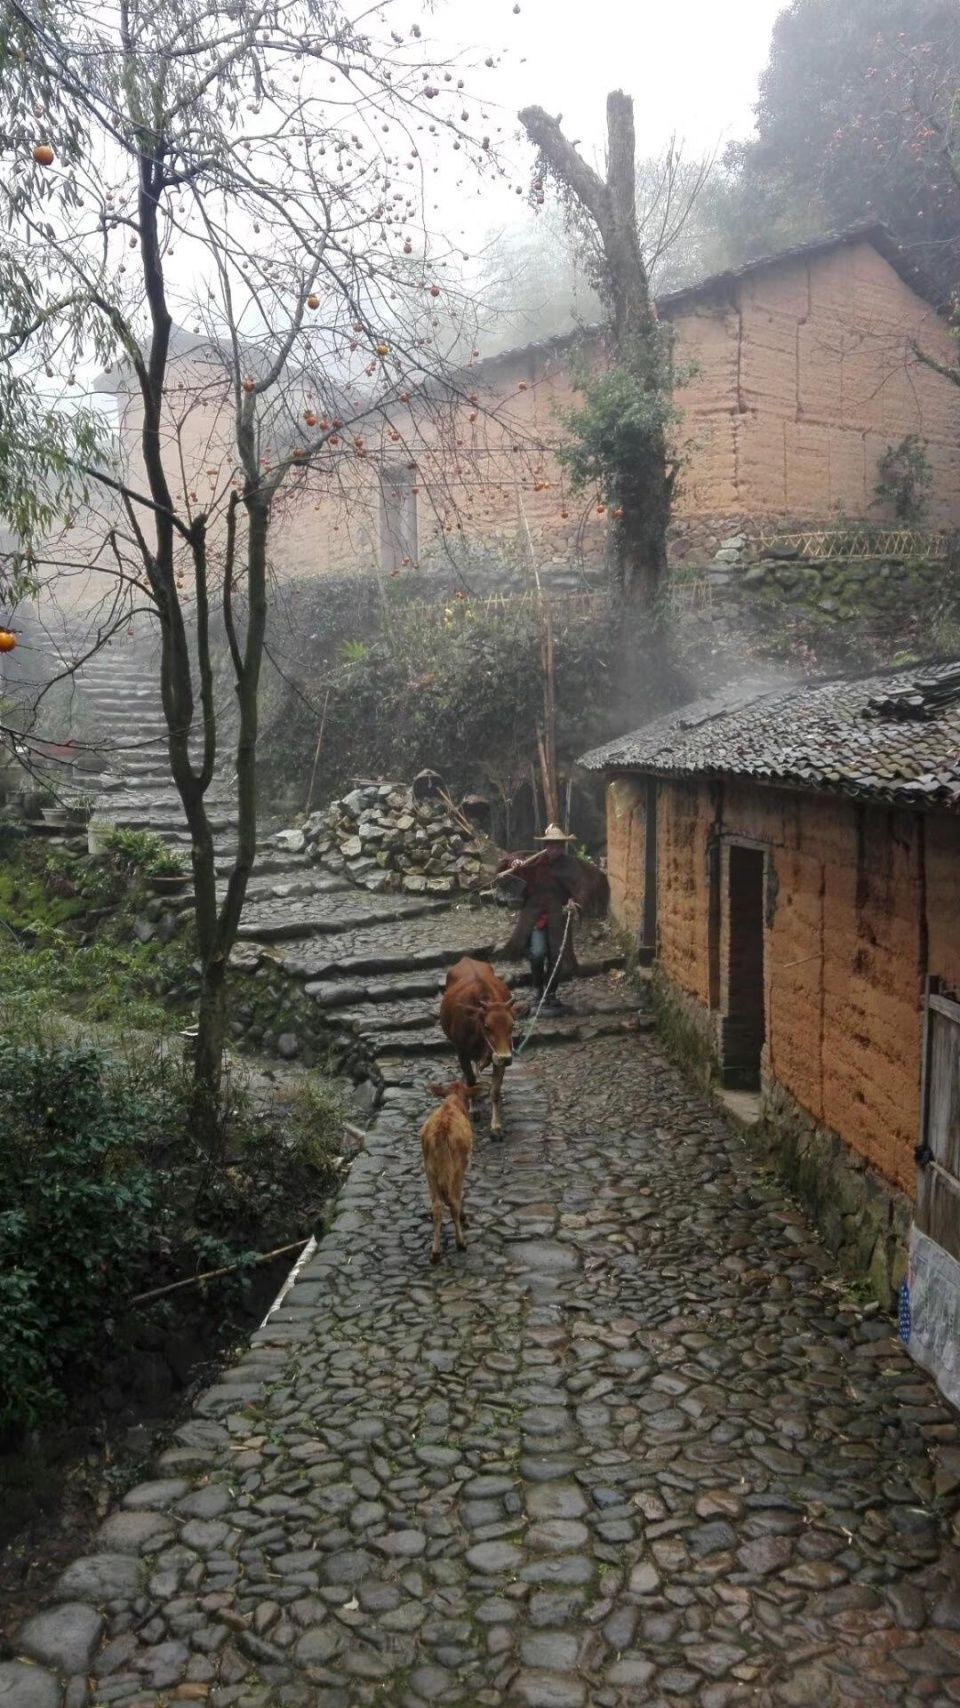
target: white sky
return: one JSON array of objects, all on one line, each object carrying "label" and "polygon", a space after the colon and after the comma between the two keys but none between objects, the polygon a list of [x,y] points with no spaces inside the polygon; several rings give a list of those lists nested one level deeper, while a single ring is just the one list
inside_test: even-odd
[{"label": "white sky", "polygon": [[[514,186],[528,186],[533,155],[515,117],[520,106],[538,104],[563,117],[563,130],[597,166],[603,163],[606,94],[616,86],[633,96],[639,154],[660,154],[674,133],[691,156],[711,152],[751,131],[759,76],[766,63],[772,24],[787,0],[393,0],[387,11],[387,26],[405,32],[420,19],[426,50],[462,60],[472,131],[490,131],[506,175],[458,173],[459,187],[447,170],[455,157],[448,156],[428,198],[428,221],[465,253],[479,254],[493,232],[530,223],[534,216],[525,196],[514,195]],[[360,18],[369,0],[344,0],[351,15]],[[491,69],[483,63],[489,54],[497,61]]]},{"label": "white sky", "polygon": [[467,48],[472,42],[504,55],[497,69],[471,78],[471,88],[486,91],[511,119],[521,105],[538,104],[563,116],[564,130],[592,153],[602,145],[605,94],[619,86],[634,97],[639,150],[656,154],[674,131],[686,139],[692,152],[706,151],[750,131],[759,75],[766,63],[772,24],[787,0],[519,0],[520,13],[514,14],[514,0],[443,0],[431,20],[430,35]]},{"label": "white sky", "polygon": [[[483,0],[418,0],[412,0],[409,18],[422,17],[425,37],[440,51],[460,55],[465,61],[468,92],[484,98],[484,108],[497,149],[511,183],[528,184],[533,155],[515,117],[519,108],[533,103],[561,116],[565,133],[595,165],[603,167],[606,95],[615,87],[633,96],[639,155],[659,155],[674,134],[688,157],[718,152],[726,142],[751,134],[759,75],[766,65],[773,22],[788,0],[518,0]],[[472,250],[486,234],[530,221],[530,207],[488,176],[483,183],[464,179],[462,194],[451,201],[439,185],[437,207],[450,236]],[[403,4],[391,9],[394,27],[405,27]],[[492,69],[483,63],[490,53],[498,60]],[[474,130],[477,112],[470,101]]]}]

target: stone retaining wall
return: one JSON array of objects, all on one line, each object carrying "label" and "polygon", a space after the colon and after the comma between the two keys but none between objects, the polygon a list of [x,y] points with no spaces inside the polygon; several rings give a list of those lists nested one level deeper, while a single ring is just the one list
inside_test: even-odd
[{"label": "stone retaining wall", "polygon": [[870,552],[869,538],[853,553],[845,549],[842,533],[822,535],[826,555],[812,555],[797,545],[769,541],[747,531],[727,535],[709,560],[688,561],[674,580],[675,598],[680,609],[708,609],[714,623],[753,631],[766,639],[786,638],[804,628],[813,636],[831,632],[845,645],[857,646],[870,636],[902,635],[904,623],[926,625],[960,620],[960,553],[955,546],[945,549],[943,539],[932,535],[926,547],[919,536],[917,553]]},{"label": "stone retaining wall", "polygon": [[382,1080],[374,1054],[369,1045],[350,1030],[336,1023],[307,993],[304,983],[286,974],[281,964],[261,963],[256,969],[230,970],[230,1045],[240,1051],[298,1061],[305,1068],[319,1067],[330,1074],[351,1078],[357,1086],[369,1082],[372,1102],[376,1100]]},{"label": "stone retaining wall", "polygon": [[756,1139],[812,1217],[823,1239],[846,1273],[863,1278],[883,1309],[895,1310],[899,1288],[906,1275],[909,1238],[914,1210],[909,1199],[884,1181],[833,1132],[810,1116],[776,1081],[764,1079],[761,1122],[755,1132]]},{"label": "stone retaining wall", "polygon": [[[759,1124],[747,1130],[750,1141],[783,1178],[814,1222],[824,1242],[846,1273],[863,1282],[885,1311],[895,1310],[900,1286],[905,1277],[913,1209],[910,1199],[887,1183],[834,1132],[811,1117],[779,1083],[765,1075],[762,1087]],[[719,1085],[719,1067],[709,1016],[698,1001],[676,988],[658,967],[653,977],[653,997],[659,1034],[667,1051],[702,1085]]]}]

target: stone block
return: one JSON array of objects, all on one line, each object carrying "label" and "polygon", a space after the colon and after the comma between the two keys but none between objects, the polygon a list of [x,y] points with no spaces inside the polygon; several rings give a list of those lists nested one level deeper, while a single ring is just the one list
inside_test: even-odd
[{"label": "stone block", "polygon": [[141,1573],[140,1561],[128,1554],[117,1552],[104,1552],[93,1555],[81,1557],[71,1563],[61,1575],[55,1587],[55,1595],[64,1600],[86,1600],[96,1604],[105,1601],[131,1599],[137,1594]]},{"label": "stone block", "polygon": [[0,1708],[61,1708],[61,1687],[56,1678],[42,1667],[19,1661],[0,1663]]},{"label": "stone block", "polygon": [[69,1602],[35,1615],[21,1629],[17,1644],[23,1654],[59,1672],[69,1675],[87,1672],[104,1628],[104,1618],[95,1608],[85,1603]]}]

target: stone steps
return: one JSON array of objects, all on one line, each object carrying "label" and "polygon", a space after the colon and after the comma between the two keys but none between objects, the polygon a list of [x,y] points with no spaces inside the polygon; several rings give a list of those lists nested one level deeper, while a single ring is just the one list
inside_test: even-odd
[{"label": "stone steps", "polygon": [[[432,986],[416,996],[398,998],[388,983],[376,999],[364,1004],[330,1008],[331,1021],[355,1031],[360,1036],[373,1038],[382,1034],[421,1031],[436,1023],[445,978],[438,974]],[[568,990],[571,1014],[580,1019],[592,1016],[622,1020],[637,1012],[637,1001],[626,1001],[614,991],[606,974],[598,973],[577,980]],[[549,1019],[558,1023],[568,1018],[565,1012],[558,1016],[542,1016],[543,1025]],[[524,989],[516,969],[512,982],[515,989]],[[526,1025],[529,1016],[524,1016],[522,1026]]]},{"label": "stone steps", "polygon": [[[340,927],[318,932],[314,919],[311,936],[280,937],[271,942],[258,935],[246,935],[231,954],[237,1037],[249,1047],[311,1062],[325,1060],[357,1081],[367,1080],[374,1098],[388,1085],[402,1087],[436,1060],[435,1074],[449,1077],[451,1057],[438,1025],[440,1001],[448,967],[465,955],[497,961],[492,929],[505,936],[501,917],[477,906],[437,904],[422,912],[423,904],[394,897],[381,899],[387,918],[371,924],[371,899],[356,890],[324,899],[326,919]],[[580,947],[580,976],[563,990],[570,1012],[541,1017],[529,1047],[576,1042],[640,1028],[637,1007],[607,975],[624,964],[602,932],[588,923]],[[496,969],[512,987],[522,988],[531,982],[526,963],[501,963]],[[255,930],[256,903],[240,929]],[[361,927],[355,928],[355,910],[363,915]],[[523,1017],[518,1037],[529,1022]],[[249,979],[250,1000],[243,997]]]},{"label": "stone steps", "polygon": [[[121,806],[115,807],[111,798],[108,808],[102,812],[98,809],[93,816],[98,820],[107,819],[119,828],[149,831],[168,841],[180,843],[190,841],[185,818],[181,818],[178,824],[167,815],[131,806]],[[215,835],[235,830],[235,820],[231,817],[208,814],[210,828]]]},{"label": "stone steps", "polygon": [[[509,927],[501,912],[444,896],[370,891],[308,859],[304,851],[271,838],[257,855],[231,964],[234,997],[232,1033],[238,1043],[310,1065],[322,1061],[368,1085],[371,1097],[392,1086],[401,1093],[427,1076],[451,1074],[451,1054],[437,1023],[447,968],[464,955],[492,961]],[[179,796],[172,785],[166,761],[167,730],[154,688],[130,671],[83,683],[113,742],[113,775],[102,779],[97,815],[126,828],[151,831],[185,854],[191,842]],[[605,942],[583,936],[580,979],[569,986],[570,1012],[541,1018],[528,1046],[540,1048],[638,1028],[646,1022],[605,976],[622,961]],[[217,893],[222,898],[236,852],[236,828],[229,788],[215,785],[206,800],[216,844]],[[512,987],[523,988],[531,977],[524,963],[497,968]],[[167,903],[172,911],[188,910],[194,898],[187,891]],[[518,1037],[525,1035],[527,1020],[518,1025]]]},{"label": "stone steps", "polygon": [[[246,890],[247,902],[289,901],[298,902],[304,898],[337,895],[352,899],[356,893],[351,885],[314,867],[301,874],[271,875],[263,872],[258,859]],[[217,892],[220,897],[226,894],[227,884],[218,881]],[[217,862],[226,867],[229,873],[230,866],[228,862]]]},{"label": "stone steps", "polygon": [[[541,1016],[526,1048],[540,1048],[584,1041],[589,1038],[652,1029],[654,1024],[652,1017],[639,1017],[635,1009],[619,1014],[571,1014],[558,1017]],[[371,1046],[374,1055],[380,1062],[395,1061],[407,1057],[431,1057],[450,1048],[445,1041],[437,1023],[420,1031],[391,1031],[365,1038]],[[515,1037],[515,1047],[524,1037],[524,1021]]]},{"label": "stone steps", "polygon": [[86,670],[80,673],[79,683],[86,697],[94,704],[124,704],[128,695],[144,705],[159,707],[161,703],[156,687],[145,682],[142,675],[134,677],[107,677],[91,682]]},{"label": "stone steps", "polygon": [[245,908],[238,936],[242,941],[251,939],[267,944],[339,934],[380,924],[393,924],[396,920],[417,918],[442,908],[443,904],[424,898],[373,898],[351,888],[349,893],[322,894],[258,903]]},{"label": "stone steps", "polygon": [[[365,1012],[374,1012],[386,1006],[391,1013],[424,1012],[423,999],[437,1000],[445,986],[447,961],[440,968],[417,971],[403,967],[384,976],[369,978],[360,983],[350,975],[310,984],[307,991],[316,1006],[330,1011],[333,1019],[339,1021],[338,1011],[344,1008],[361,1020]],[[577,990],[584,981],[596,981],[623,966],[623,956],[612,953],[602,956],[582,956],[580,960],[580,977],[571,989]],[[511,988],[523,990],[530,985],[532,976],[526,963],[497,963],[497,972]]]},{"label": "stone steps", "polygon": [[[408,955],[403,950],[354,954],[338,959],[334,956],[310,958],[287,957],[284,964],[289,975],[306,980],[305,989],[311,997],[317,988],[323,993],[320,998],[320,1006],[330,1006],[324,999],[326,982],[333,973],[341,972],[348,977],[367,974],[378,975],[398,974],[402,977],[412,970],[445,969],[464,956],[490,961],[496,957],[496,945],[489,943],[465,943],[449,947],[421,948]],[[622,956],[612,955],[607,957],[598,970],[622,966]]]},{"label": "stone steps", "polygon": [[113,751],[121,763],[123,776],[131,780],[140,781],[154,776],[162,782],[168,782],[170,775],[169,764],[165,744],[162,751],[158,748],[154,751],[136,748],[117,748]]},{"label": "stone steps", "polygon": [[[307,963],[306,958],[287,961],[287,970],[293,976],[313,981],[314,975],[321,979],[337,969],[347,974],[384,974],[393,972],[404,973],[412,966],[419,968],[447,968],[465,955],[478,959],[490,959],[494,951],[492,944],[475,944],[465,946],[428,948],[422,948],[409,955],[399,948],[395,953],[379,952],[360,953],[340,959],[329,955],[325,961],[319,956]],[[308,982],[305,987],[308,995],[312,993]]]}]

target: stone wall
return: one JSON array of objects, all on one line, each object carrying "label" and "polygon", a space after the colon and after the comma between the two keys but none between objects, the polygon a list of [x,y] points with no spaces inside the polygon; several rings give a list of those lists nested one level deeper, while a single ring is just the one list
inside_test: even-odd
[{"label": "stone wall", "polygon": [[775,1079],[764,1083],[763,1117],[753,1136],[810,1213],[824,1241],[847,1273],[865,1280],[881,1305],[890,1311],[896,1308],[898,1290],[906,1275],[913,1199],[892,1187],[845,1145],[836,1132],[815,1120]]},{"label": "stone wall", "polygon": [[775,538],[746,529],[723,538],[707,564],[689,564],[674,577],[675,599],[679,610],[707,611],[720,628],[742,632],[773,644],[800,639],[830,642],[835,650],[858,653],[893,637],[900,648],[915,638],[922,650],[934,649],[938,626],[960,622],[960,549],[956,536],[918,532],[898,538],[896,531],[823,529],[819,534],[793,526]]}]

